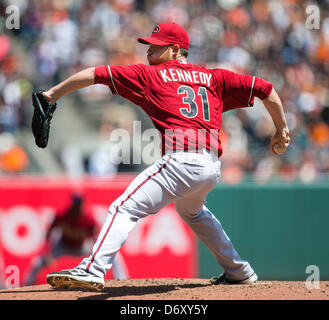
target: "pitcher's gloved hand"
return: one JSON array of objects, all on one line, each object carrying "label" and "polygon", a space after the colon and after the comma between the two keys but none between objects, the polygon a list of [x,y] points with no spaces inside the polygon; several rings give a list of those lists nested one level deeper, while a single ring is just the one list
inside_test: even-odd
[{"label": "pitcher's gloved hand", "polygon": [[50,127],[50,123],[53,116],[54,111],[56,110],[57,104],[50,104],[46,97],[41,93],[46,91],[42,89],[32,92],[32,102],[34,109],[32,120],[32,131],[35,138],[35,142],[38,147],[42,148],[46,148],[48,143]]}]

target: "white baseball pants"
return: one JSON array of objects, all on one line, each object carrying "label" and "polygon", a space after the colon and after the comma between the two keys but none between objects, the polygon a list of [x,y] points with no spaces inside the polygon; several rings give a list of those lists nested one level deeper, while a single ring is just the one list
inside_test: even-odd
[{"label": "white baseball pants", "polygon": [[198,237],[209,249],[230,279],[239,280],[247,278],[254,273],[249,263],[241,259],[219,221],[204,204],[207,194],[214,188],[220,176],[220,161],[205,150],[203,153],[196,153],[178,152],[166,155],[138,175],[127,188],[123,194],[110,205],[107,218],[99,234],[90,256],[83,259],[78,267],[83,268],[87,271],[100,277],[104,277],[106,273],[112,266],[114,258],[127,239],[130,232],[138,220],[150,214],[154,214],[170,203],[175,202],[175,208],[184,221],[195,233]]}]

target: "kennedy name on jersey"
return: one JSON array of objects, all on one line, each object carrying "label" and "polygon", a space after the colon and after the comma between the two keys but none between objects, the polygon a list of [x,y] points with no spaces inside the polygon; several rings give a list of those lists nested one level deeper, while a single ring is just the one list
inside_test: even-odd
[{"label": "kennedy name on jersey", "polygon": [[160,73],[162,77],[164,82],[166,83],[169,81],[177,81],[189,82],[195,84],[201,84],[205,85],[209,87],[212,74],[208,73],[201,72],[194,70],[195,71],[190,71],[178,69],[175,69],[171,68],[173,69],[168,69],[160,70]]}]

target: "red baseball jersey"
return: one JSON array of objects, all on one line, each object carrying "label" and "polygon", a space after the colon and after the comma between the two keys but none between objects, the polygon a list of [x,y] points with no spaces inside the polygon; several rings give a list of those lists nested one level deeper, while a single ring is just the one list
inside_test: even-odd
[{"label": "red baseball jersey", "polygon": [[183,60],[173,60],[157,65],[148,65],[140,64],[124,66],[96,66],[95,71],[95,84],[103,84],[108,85],[113,94],[118,94],[139,106],[145,111],[161,134],[162,142],[162,152],[183,150],[188,151],[198,151],[204,148],[210,150],[219,156],[222,154],[222,147],[219,138],[219,133],[222,121],[222,113],[232,109],[252,106],[255,96],[263,100],[271,94],[272,84],[258,77],[238,74],[224,69],[210,69],[187,63]]},{"label": "red baseball jersey", "polygon": [[67,210],[58,213],[53,222],[51,228],[59,227],[62,232],[61,237],[62,237],[62,241],[66,246],[77,249],[80,249],[87,238],[95,236],[97,233],[97,228],[96,221],[92,217],[85,214],[81,214],[78,218],[70,215]]}]

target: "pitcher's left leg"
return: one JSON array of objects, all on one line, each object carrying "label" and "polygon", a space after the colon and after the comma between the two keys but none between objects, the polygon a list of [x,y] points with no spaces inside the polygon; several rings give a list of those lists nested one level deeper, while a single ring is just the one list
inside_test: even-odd
[{"label": "pitcher's left leg", "polygon": [[85,258],[76,268],[69,270],[64,270],[57,272],[51,273],[47,275],[47,282],[56,288],[84,287],[88,289],[101,290],[104,285],[104,278],[107,272],[112,266],[116,254],[127,240],[129,233],[136,224],[139,219],[148,216],[146,215],[156,213],[164,207],[171,203],[174,199],[163,186],[154,178],[163,173],[170,159],[164,158],[159,161],[138,175],[127,188],[123,194],[111,204],[107,218],[99,234],[90,256]]},{"label": "pitcher's left leg", "polygon": [[148,216],[146,215],[156,213],[164,207],[173,202],[173,198],[155,181],[150,179],[141,186],[136,181],[132,184],[133,188],[129,187],[115,202],[111,204],[107,218],[102,228],[94,246],[91,255],[83,260],[79,266],[87,271],[100,277],[105,277],[106,272],[111,268],[116,254],[120,249],[128,238],[129,233],[134,227],[139,219]]}]

